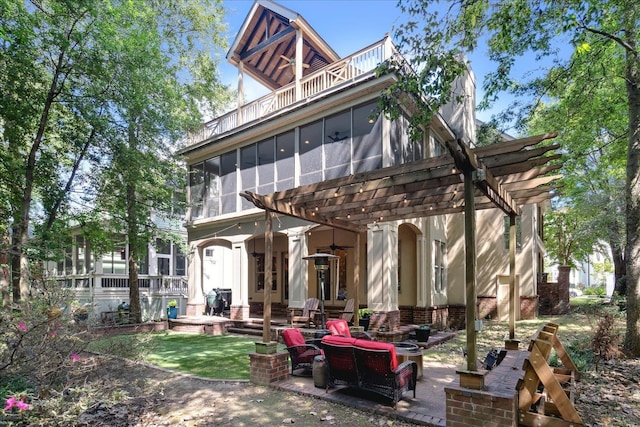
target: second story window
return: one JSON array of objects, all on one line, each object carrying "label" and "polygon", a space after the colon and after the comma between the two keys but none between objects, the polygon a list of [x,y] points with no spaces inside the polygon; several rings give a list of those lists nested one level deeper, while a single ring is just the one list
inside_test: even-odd
[{"label": "second story window", "polygon": [[300,146],[299,150],[300,154],[300,185],[307,185],[313,183],[322,181],[323,177],[322,134],[322,120],[300,127]]},{"label": "second story window", "polygon": [[[509,251],[510,233],[510,221],[508,216],[504,216],[504,249]],[[516,221],[516,250],[522,250],[522,241],[521,222],[521,218],[517,216]]]}]

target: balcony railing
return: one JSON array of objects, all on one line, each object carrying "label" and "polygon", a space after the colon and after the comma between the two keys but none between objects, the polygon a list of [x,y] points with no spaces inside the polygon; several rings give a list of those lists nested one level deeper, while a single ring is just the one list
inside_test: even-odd
[{"label": "balcony railing", "polygon": [[257,100],[242,106],[204,124],[201,129],[188,135],[186,144],[190,146],[234,129],[240,125],[249,123],[275,113],[302,100],[307,100],[337,86],[357,81],[358,78],[374,71],[378,65],[396,53],[395,49],[389,38],[385,37],[384,39],[352,55],[312,73],[300,80],[300,94],[296,97],[296,81]]},{"label": "balcony railing", "polygon": [[[94,275],[84,275],[77,277],[66,277],[56,278],[55,280],[62,282],[65,287],[72,288],[90,288],[92,282],[96,288],[109,289],[129,289],[129,278],[121,275],[110,275],[96,274]],[[186,277],[182,276],[152,276],[144,275],[138,279],[139,288],[147,290],[153,293],[164,294],[182,294],[186,296],[188,291],[188,282]]]}]

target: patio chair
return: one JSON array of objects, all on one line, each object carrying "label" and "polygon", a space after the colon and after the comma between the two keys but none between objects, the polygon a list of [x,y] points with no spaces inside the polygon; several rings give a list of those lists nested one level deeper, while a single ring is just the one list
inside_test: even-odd
[{"label": "patio chair", "polygon": [[340,317],[340,318],[345,320],[350,324],[352,323],[354,315],[354,299],[348,299],[346,302],[344,309]]},{"label": "patio chair", "polygon": [[286,329],[282,332],[282,337],[285,344],[291,360],[291,375],[295,375],[295,370],[303,369],[303,373],[301,375],[309,376],[312,372],[312,367],[315,356],[322,355],[322,352],[319,347],[305,340],[300,330],[296,328]]},{"label": "patio chair", "polygon": [[345,319],[334,319],[326,321],[326,325],[327,329],[331,332],[331,335],[338,336],[342,336],[350,338],[356,338],[360,339],[371,340],[371,336],[365,332],[351,332],[348,324]]},{"label": "patio chair", "polygon": [[[314,321],[315,314],[318,310],[319,303],[320,303],[319,299],[315,298],[310,298],[305,301],[303,308],[290,308],[291,325],[293,328],[297,324],[302,323],[308,328],[310,327],[310,323]],[[301,314],[296,314],[300,312],[301,310]]]}]

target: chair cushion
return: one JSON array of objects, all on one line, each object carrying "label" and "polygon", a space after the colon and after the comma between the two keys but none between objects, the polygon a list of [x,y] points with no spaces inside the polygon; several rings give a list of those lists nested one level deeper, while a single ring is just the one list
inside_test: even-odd
[{"label": "chair cushion", "polygon": [[285,329],[282,333],[282,337],[284,342],[287,347],[306,344],[303,336],[300,330],[296,328],[289,329]]},{"label": "chair cushion", "polygon": [[327,335],[322,338],[322,342],[334,345],[347,346],[353,346],[356,340],[355,338],[341,336],[339,335]]},{"label": "chair cushion", "polygon": [[391,358],[391,363],[390,368],[393,372],[398,366],[395,346],[393,344],[385,342],[373,341],[360,339],[356,339],[354,345],[355,346],[362,349],[379,350],[386,350],[390,352]]},{"label": "chair cushion", "polygon": [[351,337],[349,326],[347,321],[343,319],[334,319],[326,322],[326,328],[330,331],[332,335],[339,335],[347,337]]}]

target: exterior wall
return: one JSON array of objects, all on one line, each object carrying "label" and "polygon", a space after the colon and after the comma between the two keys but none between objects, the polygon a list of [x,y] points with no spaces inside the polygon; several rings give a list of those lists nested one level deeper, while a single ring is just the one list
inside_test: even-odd
[{"label": "exterior wall", "polygon": [[[498,301],[500,295],[508,299],[508,290],[500,289],[501,285],[508,286],[509,274],[509,252],[504,240],[505,215],[498,209],[476,211],[477,294],[480,308],[479,317],[498,317],[498,304],[509,305],[507,300]],[[516,276],[518,296],[521,300],[520,311],[525,311],[528,318],[535,315],[536,309],[530,305],[536,301],[537,289],[537,260],[540,249],[537,234],[537,211],[533,205],[522,206],[520,221],[521,246],[516,253]],[[450,242],[448,258],[451,264],[464,266],[464,215],[449,215],[448,240]],[[465,304],[465,268],[449,269],[449,304]]]}]

